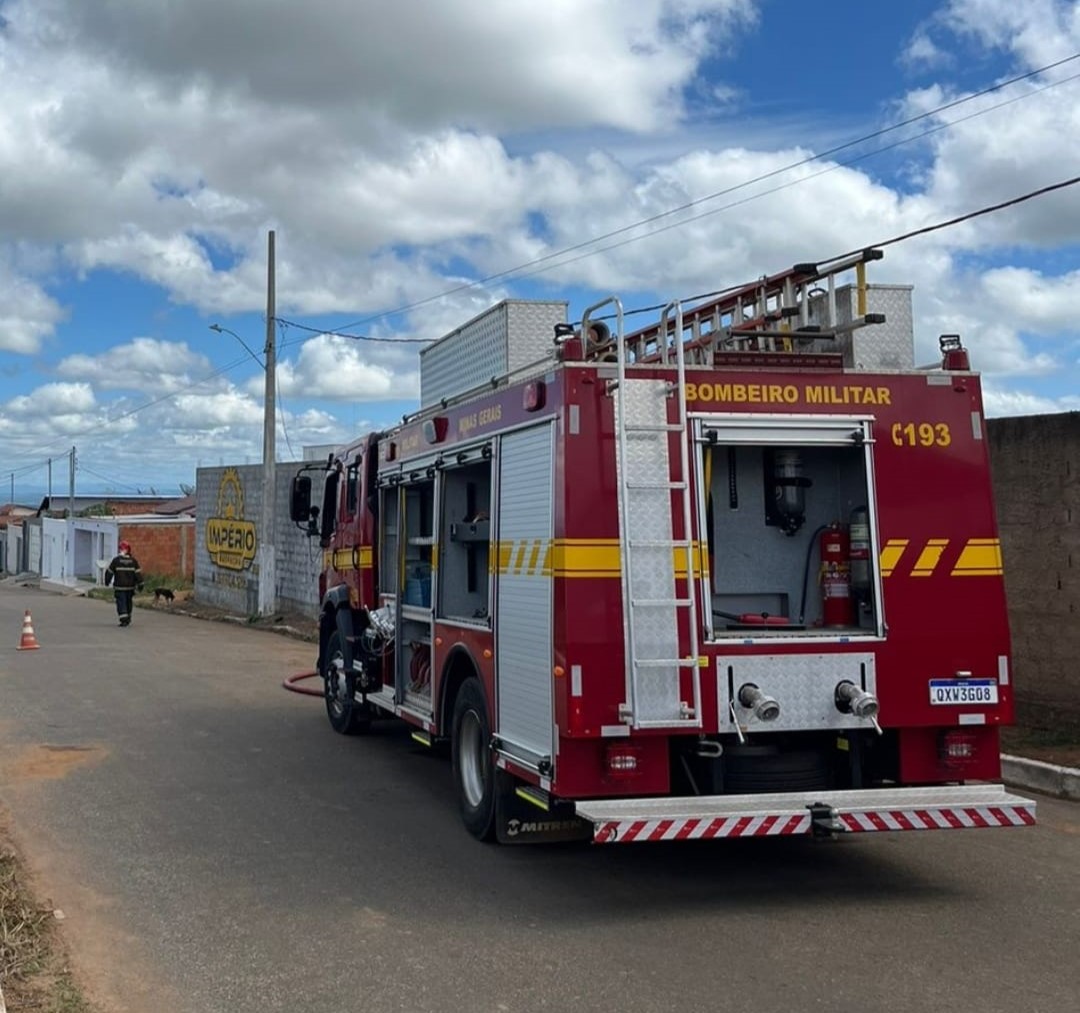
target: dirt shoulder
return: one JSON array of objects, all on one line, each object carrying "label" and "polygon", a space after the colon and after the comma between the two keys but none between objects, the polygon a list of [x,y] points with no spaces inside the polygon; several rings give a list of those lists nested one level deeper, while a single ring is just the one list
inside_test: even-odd
[{"label": "dirt shoulder", "polygon": [[10,1013],[33,1010],[42,1013],[96,1013],[75,980],[69,966],[68,957],[59,929],[64,913],[35,897],[27,880],[24,863],[13,845],[5,817],[0,812],[0,1012],[5,1008]]},{"label": "dirt shoulder", "polygon": [[152,594],[138,594],[135,599],[135,606],[162,611],[173,612],[208,621],[226,622],[317,643],[318,634],[316,620],[311,615],[288,611],[280,611],[266,617],[242,616],[217,607],[197,601],[190,591],[175,592],[174,601],[156,600]]}]

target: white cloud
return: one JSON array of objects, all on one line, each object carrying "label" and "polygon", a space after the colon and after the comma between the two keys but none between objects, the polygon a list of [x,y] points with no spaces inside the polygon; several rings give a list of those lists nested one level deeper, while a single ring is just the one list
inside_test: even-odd
[{"label": "white cloud", "polygon": [[951,55],[939,47],[924,29],[920,29],[913,36],[901,54],[900,61],[904,65],[914,69],[926,70],[946,66],[951,62]]},{"label": "white cloud", "polygon": [[1005,389],[989,382],[984,387],[984,403],[986,415],[991,417],[1000,416],[1052,414],[1073,411],[1080,411],[1080,396],[1048,397],[1020,389]]},{"label": "white cloud", "polygon": [[90,385],[86,383],[50,383],[37,388],[32,394],[18,396],[10,400],[5,407],[6,411],[16,416],[25,417],[59,415],[67,413],[82,413],[92,410],[96,405],[94,394]]},{"label": "white cloud", "polygon": [[[336,335],[324,334],[304,342],[295,361],[285,360],[278,363],[278,386],[282,396],[365,402],[416,398],[419,392],[418,374],[406,364],[417,354],[417,345],[392,346],[350,340]],[[252,381],[251,391],[262,381]]]},{"label": "white cloud", "polygon": [[94,384],[99,390],[126,389],[156,392],[167,392],[181,389],[213,372],[210,362],[204,355],[194,353],[186,344],[143,337],[138,337],[125,344],[113,347],[103,354],[93,356],[81,353],[65,357],[56,366],[57,375],[75,378]]},{"label": "white cloud", "polygon": [[[758,6],[748,0],[557,0],[538,6],[511,0],[451,0],[430,6],[419,24],[408,6],[373,0],[318,0],[302,8],[279,0],[99,0],[6,0],[0,46],[1,219],[17,243],[0,244],[0,349],[26,357],[43,352],[65,313],[52,287],[72,269],[87,287],[102,273],[120,273],[160,287],[175,306],[206,315],[263,311],[266,294],[266,230],[277,229],[278,315],[343,314],[358,318],[414,302],[723,190],[731,194],[613,237],[603,253],[540,264],[540,295],[580,298],[588,289],[625,294],[629,305],[704,291],[872,243],[1067,176],[1080,123],[1080,83],[1036,91],[1045,81],[1028,82],[936,118],[939,126],[1023,93],[1023,102],[958,123],[899,153],[901,186],[874,160],[848,167],[819,162],[744,189],[742,183],[814,154],[809,144],[780,143],[753,123],[737,135],[683,131],[684,102],[754,102],[753,79],[733,85],[714,76],[722,45],[751,30]],[[1030,266],[1038,251],[1080,242],[1074,195],[1067,192],[890,248],[870,280],[916,284],[917,361],[936,358],[938,333],[960,331],[991,383],[988,401],[1003,410],[1069,401],[1016,390],[1005,381],[1075,371],[1074,318],[1080,272]],[[132,468],[176,459],[260,456],[263,375],[248,364],[248,379],[188,386],[244,351],[225,335],[211,359],[184,343],[116,333],[116,347],[95,356],[83,350],[41,370],[65,380],[3,405],[8,435],[19,421],[22,444],[82,430]],[[279,361],[279,447],[345,439],[376,418],[417,394],[417,348],[285,331]],[[924,111],[958,96],[946,73],[970,52],[992,52],[1026,69],[1080,49],[1080,4],[1051,0],[952,0],[911,37],[899,59],[921,72],[938,69],[940,81],[904,97],[898,116]],[[378,337],[439,337],[502,296],[522,294],[514,280],[499,280],[484,291],[466,290],[356,329]],[[106,426],[107,420],[168,392],[178,395]],[[685,224],[627,244],[629,239],[690,217]]]},{"label": "white cloud", "polygon": [[45,338],[51,335],[65,314],[59,304],[45,292],[39,284],[5,265],[3,256],[0,252],[0,289],[3,293],[3,301],[0,305],[0,351],[31,354],[39,351]]}]

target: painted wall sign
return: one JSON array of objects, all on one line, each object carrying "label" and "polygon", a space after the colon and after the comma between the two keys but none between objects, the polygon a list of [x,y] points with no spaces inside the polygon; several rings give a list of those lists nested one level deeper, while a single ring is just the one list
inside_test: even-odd
[{"label": "painted wall sign", "polygon": [[256,557],[257,541],[256,527],[253,522],[244,519],[244,497],[243,488],[237,469],[228,467],[224,472],[219,485],[216,515],[206,520],[206,543],[208,552],[215,564],[226,569],[238,571],[249,568]]}]

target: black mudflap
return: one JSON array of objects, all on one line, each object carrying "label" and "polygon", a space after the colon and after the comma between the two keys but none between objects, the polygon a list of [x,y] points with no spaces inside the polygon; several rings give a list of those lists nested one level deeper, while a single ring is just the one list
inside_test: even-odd
[{"label": "black mudflap", "polygon": [[496,773],[496,834],[499,844],[526,844],[571,842],[592,840],[593,824],[575,816],[572,804],[550,800],[544,793],[525,784],[499,769]]}]

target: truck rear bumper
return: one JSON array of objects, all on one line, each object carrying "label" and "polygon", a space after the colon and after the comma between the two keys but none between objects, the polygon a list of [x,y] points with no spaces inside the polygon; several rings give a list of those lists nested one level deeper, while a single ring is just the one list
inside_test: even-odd
[{"label": "truck rear bumper", "polygon": [[1003,785],[964,785],[956,786],[642,799],[610,799],[578,802],[575,807],[577,817],[593,824],[593,843],[640,842],[883,831],[1015,827],[1035,825],[1035,801],[1005,792]]}]

